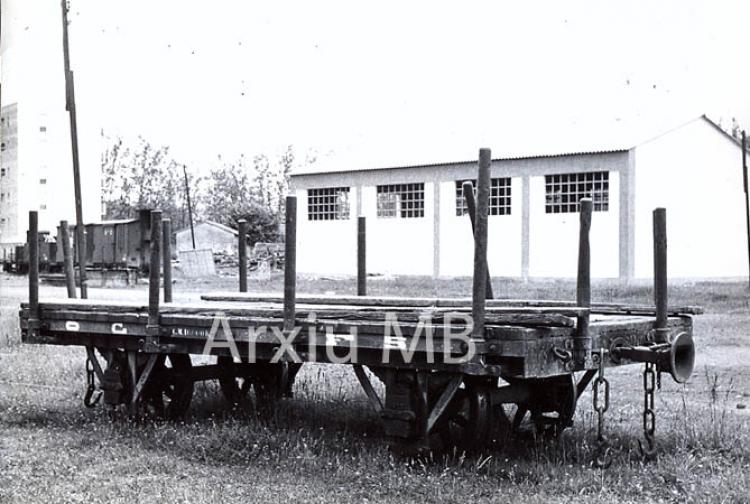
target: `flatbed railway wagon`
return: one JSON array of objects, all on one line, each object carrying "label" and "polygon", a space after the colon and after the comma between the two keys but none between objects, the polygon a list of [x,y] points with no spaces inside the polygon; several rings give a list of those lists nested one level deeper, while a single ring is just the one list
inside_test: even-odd
[{"label": "flatbed railway wagon", "polygon": [[[464,187],[474,232],[475,251],[472,298],[455,299],[296,295],[296,198],[287,197],[284,296],[237,293],[208,294],[193,304],[172,303],[169,261],[164,261],[164,302],[160,302],[159,267],[169,242],[161,239],[161,213],[151,213],[149,300],[147,304],[73,299],[39,299],[35,251],[36,215],[30,214],[30,249],[29,302],[21,304],[21,330],[24,343],[85,346],[87,353],[88,390],[84,401],[90,406],[101,392],[107,405],[124,405],[134,415],[155,414],[177,419],[188,410],[195,381],[217,379],[226,398],[234,403],[253,389],[258,413],[271,413],[277,401],[289,392],[296,370],[305,362],[351,365],[370,402],[382,418],[385,435],[394,449],[409,453],[431,450],[480,448],[488,443],[492,429],[501,423],[511,430],[530,425],[545,432],[559,432],[572,424],[577,403],[583,391],[593,382],[594,408],[598,416],[598,447],[594,463],[604,467],[610,460],[602,426],[609,401],[608,367],[644,363],[644,455],[655,454],[655,426],[654,395],[658,373],[669,372],[676,381],[685,382],[692,372],[695,354],[692,333],[692,317],[700,308],[667,306],[666,222],[664,209],[654,211],[655,307],[591,303],[589,233],[592,205],[590,199],[581,200],[577,301],[510,300],[492,299],[487,268],[487,211],[490,153],[484,148],[480,150],[477,200],[470,185]],[[191,354],[216,355],[215,363],[193,365]],[[247,261],[240,261],[240,291],[247,291]],[[359,294],[364,294],[364,253],[359,253]],[[373,374],[385,384],[383,398],[370,380]],[[240,257],[244,257],[244,238],[240,232]]]}]

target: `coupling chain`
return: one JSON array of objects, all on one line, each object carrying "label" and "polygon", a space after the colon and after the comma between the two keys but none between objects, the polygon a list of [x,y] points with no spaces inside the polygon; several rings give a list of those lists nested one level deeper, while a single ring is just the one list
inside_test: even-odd
[{"label": "coupling chain", "polygon": [[608,468],[612,462],[609,443],[604,434],[604,414],[609,408],[610,389],[609,382],[604,375],[604,360],[605,350],[601,347],[598,354],[598,374],[593,385],[593,405],[597,415],[597,447],[594,461],[594,465],[599,468],[604,469]]},{"label": "coupling chain", "polygon": [[656,365],[652,363],[645,363],[643,374],[644,404],[643,419],[643,428],[645,443],[638,442],[642,456],[646,459],[651,459],[655,458],[656,452],[655,431],[656,427],[655,404],[655,392],[660,380],[657,378]]}]

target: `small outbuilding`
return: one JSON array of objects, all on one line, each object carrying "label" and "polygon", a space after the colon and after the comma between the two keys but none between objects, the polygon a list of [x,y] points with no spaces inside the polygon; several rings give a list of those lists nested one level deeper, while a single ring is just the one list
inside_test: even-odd
[{"label": "small outbuilding", "polygon": [[209,249],[214,253],[222,253],[230,255],[236,255],[238,246],[238,231],[225,225],[211,221],[205,221],[194,225],[195,243],[195,248],[193,244],[190,227],[176,231],[176,248],[178,252],[196,249],[201,250]]}]

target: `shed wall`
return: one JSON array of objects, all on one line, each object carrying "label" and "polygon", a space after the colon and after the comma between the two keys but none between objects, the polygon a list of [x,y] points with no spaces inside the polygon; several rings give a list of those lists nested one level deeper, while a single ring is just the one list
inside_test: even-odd
[{"label": "shed wall", "polygon": [[[299,175],[292,178],[293,189],[298,198],[298,270],[303,273],[356,275],[356,217],[358,213],[367,217],[367,272],[443,276],[465,276],[473,274],[473,239],[468,216],[456,216],[456,180],[476,179],[477,170],[475,161],[442,165]],[[557,277],[574,277],[576,272],[578,237],[578,213],[546,215],[544,175],[549,174],[606,170],[610,172],[609,210],[595,213],[592,229],[592,273],[599,277],[617,277],[619,273],[621,236],[620,173],[628,170],[629,158],[627,151],[494,161],[490,177],[511,177],[511,211],[509,215],[489,216],[488,264],[492,276],[515,277],[534,276]],[[425,182],[425,216],[421,218],[377,218],[376,185]],[[307,188],[350,186],[350,219],[311,222],[307,214]]]},{"label": "shed wall", "polygon": [[667,211],[668,255],[668,269],[670,278],[708,278],[745,276],[748,272],[744,198],[740,147],[705,120],[698,120],[635,148],[635,277],[645,278],[653,276],[652,227],[652,210],[657,207],[665,207]]}]

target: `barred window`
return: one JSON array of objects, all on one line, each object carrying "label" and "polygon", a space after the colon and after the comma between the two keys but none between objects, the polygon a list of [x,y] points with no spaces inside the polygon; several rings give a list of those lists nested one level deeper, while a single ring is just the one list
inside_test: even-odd
[{"label": "barred window", "polygon": [[393,218],[397,217],[404,218],[417,218],[424,217],[424,183],[410,183],[406,184],[377,185],[377,217]]},{"label": "barred window", "polygon": [[[490,181],[490,195],[489,200],[488,215],[511,215],[511,180],[508,176],[501,178],[492,178]],[[468,214],[468,210],[462,188],[464,180],[455,181],[456,187],[456,215],[460,216]],[[476,198],[476,179],[467,181],[472,183],[474,187],[474,193]]]},{"label": "barred window", "polygon": [[609,172],[605,171],[592,172],[546,175],[545,180],[546,199],[545,206],[545,213],[571,213],[578,212],[579,200],[585,197],[593,198],[593,211],[608,211],[609,197]]},{"label": "barred window", "polygon": [[349,197],[350,187],[333,187],[331,188],[326,188],[308,189],[308,220],[344,220],[349,219],[350,209]]}]

